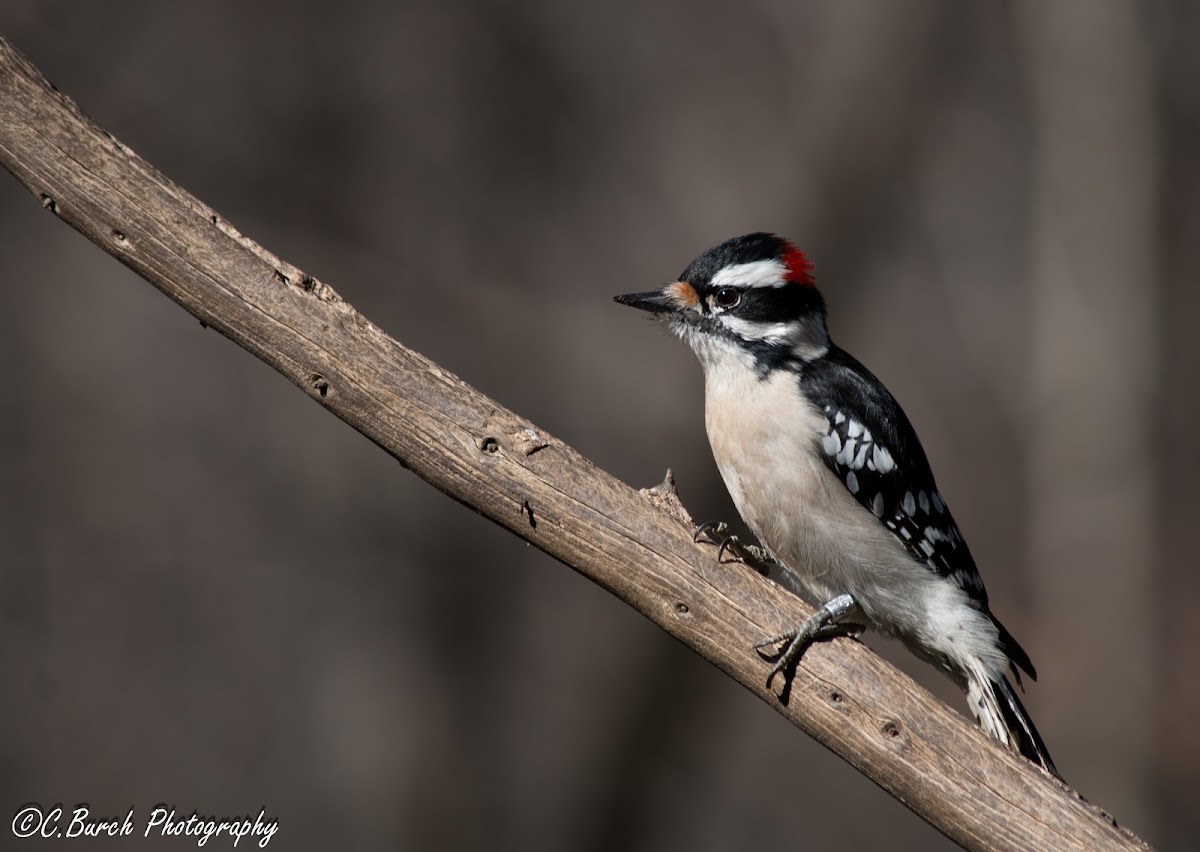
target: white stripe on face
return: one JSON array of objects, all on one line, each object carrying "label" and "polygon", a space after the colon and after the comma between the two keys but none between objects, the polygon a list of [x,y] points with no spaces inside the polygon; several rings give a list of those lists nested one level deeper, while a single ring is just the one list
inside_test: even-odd
[{"label": "white stripe on face", "polygon": [[747,340],[764,340],[778,342],[783,342],[793,337],[797,332],[797,324],[793,322],[761,322],[749,320],[727,314],[719,316],[719,321],[732,331]]},{"label": "white stripe on face", "polygon": [[780,287],[786,284],[787,267],[778,259],[770,259],[726,266],[712,277],[711,284],[714,288],[726,286],[745,288],[764,287]]}]

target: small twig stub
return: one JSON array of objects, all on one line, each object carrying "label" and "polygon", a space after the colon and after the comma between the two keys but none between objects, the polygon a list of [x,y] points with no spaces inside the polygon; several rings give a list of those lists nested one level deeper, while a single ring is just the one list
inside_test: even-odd
[{"label": "small twig stub", "polygon": [[512,447],[528,457],[549,446],[549,441],[532,428],[524,428],[510,435]]}]

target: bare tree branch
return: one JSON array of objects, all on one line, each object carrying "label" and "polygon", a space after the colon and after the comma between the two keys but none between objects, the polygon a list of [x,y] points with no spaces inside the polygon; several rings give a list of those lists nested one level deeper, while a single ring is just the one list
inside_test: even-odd
[{"label": "bare tree branch", "polygon": [[765,687],[767,667],[750,649],[756,642],[812,612],[801,601],[741,565],[716,563],[713,548],[693,544],[691,523],[668,484],[638,493],[559,441],[380,331],[326,285],[268,253],[89,120],[6,43],[0,40],[0,160],[49,210],[138,273],[196,317],[262,359],[431,484],[606,588],[723,670],[803,730],[837,753],[950,838],[971,849],[1135,849],[1146,845],[1063,785],[996,745],[965,720],[856,641],[841,639],[815,646],[803,659],[785,704]]}]

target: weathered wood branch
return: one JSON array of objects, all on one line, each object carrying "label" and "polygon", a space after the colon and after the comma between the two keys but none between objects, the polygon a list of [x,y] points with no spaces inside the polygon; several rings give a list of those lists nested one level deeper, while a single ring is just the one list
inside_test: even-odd
[{"label": "weathered wood branch", "polygon": [[972,849],[1105,850],[1146,848],[1142,842],[1062,785],[994,744],[964,719],[856,641],[839,639],[813,647],[803,659],[786,704],[764,686],[768,667],[751,649],[756,642],[811,613],[801,601],[743,566],[716,563],[714,548],[693,544],[691,524],[669,488],[638,492],[603,471],[563,443],[387,336],[328,287],[254,243],[91,121],[8,44],[0,40],[0,160],[49,210],[138,273],[196,317],[260,358],[429,483],[595,581],[709,660],[954,840]]}]

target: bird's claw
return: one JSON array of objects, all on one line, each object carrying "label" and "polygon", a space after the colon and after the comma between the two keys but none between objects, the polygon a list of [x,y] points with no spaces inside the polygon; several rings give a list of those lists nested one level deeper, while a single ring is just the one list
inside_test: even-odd
[{"label": "bird's claw", "polygon": [[767,677],[766,685],[769,690],[777,675],[783,674],[786,681],[790,680],[796,666],[807,650],[813,643],[841,636],[846,636],[856,638],[865,632],[866,625],[857,623],[847,623],[827,624],[816,628],[810,637],[801,636],[802,627],[771,638],[754,646],[754,650],[765,660],[775,662]]},{"label": "bird's claw", "polygon": [[728,532],[729,528],[726,523],[709,521],[696,526],[693,538],[698,544],[702,539],[718,546],[717,559],[720,563],[727,552],[736,560],[753,568],[761,573],[766,574],[769,567],[774,561],[762,547],[742,543],[738,537]]},{"label": "bird's claw", "polygon": [[785,691],[797,666],[808,647],[814,642],[838,636],[858,636],[866,629],[864,624],[840,621],[858,607],[852,595],[844,594],[830,600],[800,626],[774,636],[753,647],[764,659],[775,662],[767,678],[766,685],[769,690],[776,675],[783,674]]},{"label": "bird's claw", "polygon": [[741,559],[741,555],[744,551],[740,541],[736,535],[729,535],[719,544],[717,552],[717,561],[721,562],[725,551],[729,550],[736,560],[746,561]]},{"label": "bird's claw", "polygon": [[711,543],[720,544],[728,537],[728,526],[725,522],[711,521],[700,523],[695,529],[693,537],[694,542],[699,543],[703,537]]},{"label": "bird's claw", "polygon": [[770,690],[776,676],[782,673],[786,687],[792,676],[795,668],[803,654],[815,639],[815,631],[807,629],[809,624],[807,621],[805,625],[772,637],[753,647],[758,654],[766,660],[775,662],[766,679],[766,687]]},{"label": "bird's claw", "polygon": [[736,535],[730,534],[728,525],[724,522],[709,521],[702,523],[696,527],[693,537],[694,541],[698,543],[703,539],[710,543],[718,545],[717,558],[718,562],[722,561],[724,555],[727,550],[737,559],[741,559],[746,550]]}]

